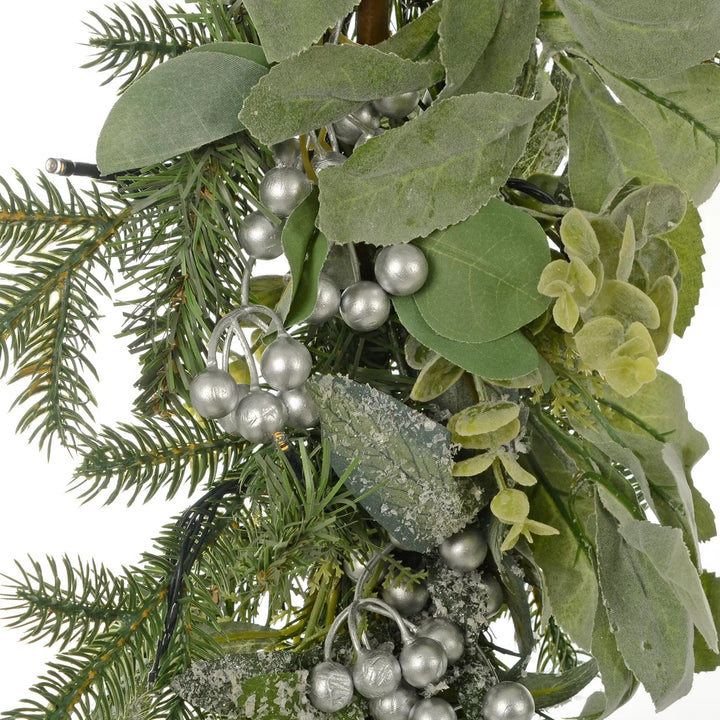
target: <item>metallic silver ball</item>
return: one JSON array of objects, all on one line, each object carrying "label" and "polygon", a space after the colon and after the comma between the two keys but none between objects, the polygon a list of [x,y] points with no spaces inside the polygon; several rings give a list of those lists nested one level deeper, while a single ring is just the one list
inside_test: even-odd
[{"label": "metallic silver ball", "polygon": [[311,164],[316,173],[316,174],[326,168],[341,165],[347,160],[346,156],[338,152],[331,151],[320,155],[315,155],[312,159]]},{"label": "metallic silver ball", "polygon": [[327,321],[337,314],[340,306],[340,291],[334,282],[327,275],[320,273],[318,280],[318,288],[316,301],[312,312],[307,321],[313,324],[320,324]]},{"label": "metallic silver ball", "polygon": [[353,554],[350,559],[345,559],[343,562],[343,568],[346,575],[354,582],[358,582],[365,570],[367,562],[366,559],[359,555]]},{"label": "metallic silver ball", "polygon": [[[237,407],[227,415],[217,420],[218,425],[228,434],[234,436],[241,436],[240,430],[237,424]],[[238,395],[238,402],[250,392],[250,385],[243,383],[237,383]]]},{"label": "metallic silver ball", "polygon": [[485,694],[481,711],[484,720],[531,720],[535,710],[535,703],[529,690],[519,683],[504,681],[493,686]]},{"label": "metallic silver ball", "polygon": [[405,584],[397,584],[393,583],[382,589],[382,599],[389,605],[394,608],[402,615],[406,617],[420,612],[429,600],[429,593],[427,585],[423,580],[413,584],[411,588]]},{"label": "metallic silver ball", "polygon": [[266,442],[270,440],[276,432],[280,432],[284,429],[287,419],[287,411],[281,400],[267,391],[256,389],[249,392],[240,402],[237,409],[237,426],[242,437],[251,442],[255,443]]},{"label": "metallic silver ball", "polygon": [[444,675],[448,666],[448,658],[441,644],[437,641],[428,637],[416,637],[416,639],[402,648],[399,658],[404,680],[413,687],[424,688],[431,684],[439,681]]},{"label": "metallic silver ball", "polygon": [[[332,123],[338,140],[349,145],[354,145],[365,129],[354,123],[350,117],[346,117]],[[379,128],[380,120],[380,115],[372,103],[367,103],[352,113],[352,116],[369,129],[374,131]]]},{"label": "metallic silver ball", "polygon": [[273,168],[267,172],[260,182],[259,187],[259,196],[261,203],[271,211],[280,217],[287,217],[302,202],[312,189],[312,184],[303,171],[293,167],[280,166]]},{"label": "metallic silver ball", "polygon": [[255,211],[245,217],[239,231],[238,238],[241,245],[248,254],[259,259],[268,260],[278,258],[283,252],[281,239],[282,233],[282,226],[274,223],[259,211]]},{"label": "metallic silver ball", "polygon": [[410,712],[413,707],[420,699],[418,694],[415,689],[405,684],[401,684],[396,690],[382,697],[370,700],[368,704],[371,715],[376,720],[407,720]]},{"label": "metallic silver ball", "polygon": [[441,644],[445,652],[450,665],[455,663],[463,656],[465,642],[464,633],[458,624],[445,617],[433,617],[425,620],[417,627],[416,636],[431,638]]},{"label": "metallic silver ball", "polygon": [[191,405],[201,417],[209,419],[218,419],[227,415],[235,409],[240,399],[237,384],[229,372],[213,366],[207,368],[198,374],[192,381],[189,388]]},{"label": "metallic silver ball", "polygon": [[376,280],[385,291],[392,295],[401,296],[411,295],[422,287],[426,281],[428,274],[428,264],[424,254],[418,247],[407,243],[384,247],[377,256],[374,267]]},{"label": "metallic silver ball", "polygon": [[303,384],[308,378],[312,369],[312,357],[307,348],[300,342],[288,336],[282,336],[273,341],[264,351],[260,361],[260,368],[263,377],[273,389],[282,391],[297,388]]},{"label": "metallic silver ball", "polygon": [[361,649],[352,670],[352,676],[355,687],[358,693],[367,698],[378,698],[388,694],[398,688],[402,677],[402,673],[399,662],[391,653],[381,649],[368,650]]},{"label": "metallic silver ball", "polygon": [[274,159],[276,166],[286,166],[295,167],[300,160],[300,146],[297,138],[290,138],[290,139],[271,145],[270,149]]},{"label": "metallic silver ball", "polygon": [[299,387],[278,393],[278,397],[283,401],[288,413],[287,426],[298,429],[306,429],[314,427],[319,423],[319,413],[315,403],[305,387]]},{"label": "metallic silver ball", "polygon": [[488,596],[486,616],[490,617],[496,614],[500,609],[504,603],[504,594],[502,586],[494,576],[484,573],[482,579],[482,583],[486,588]]},{"label": "metallic silver ball", "polygon": [[409,716],[409,720],[456,720],[457,716],[452,706],[446,701],[441,698],[435,697],[420,700],[412,709]]},{"label": "metallic silver ball", "polygon": [[340,310],[341,317],[350,328],[362,332],[366,332],[377,329],[385,323],[390,314],[391,304],[389,297],[378,284],[370,281],[359,281],[346,288],[341,295]]},{"label": "metallic silver ball", "polygon": [[488,549],[486,540],[480,530],[475,527],[468,527],[443,541],[439,547],[440,555],[449,567],[460,572],[468,572],[477,568],[484,562]]},{"label": "metallic silver ball", "polygon": [[324,661],[313,667],[308,677],[309,697],[311,704],[320,711],[329,713],[336,712],[348,706],[352,701],[354,693],[354,687],[351,674],[348,668],[341,664],[333,661]]},{"label": "metallic silver ball", "polygon": [[381,115],[389,118],[400,119],[407,117],[418,105],[420,98],[420,91],[410,91],[400,94],[379,99],[372,103]]}]

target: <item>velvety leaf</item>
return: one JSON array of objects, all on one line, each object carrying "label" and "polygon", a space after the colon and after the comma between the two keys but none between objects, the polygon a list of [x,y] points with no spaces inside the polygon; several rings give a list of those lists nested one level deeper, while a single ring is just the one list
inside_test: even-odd
[{"label": "velvety leaf", "polygon": [[267,71],[265,67],[247,59],[222,52],[197,52],[184,54],[166,61],[135,81],[116,102],[105,121],[97,143],[97,161],[102,175],[145,166],[162,161],[239,131],[243,128],[237,117],[237,109],[257,82]]},{"label": "velvety leaf", "polygon": [[300,52],[318,40],[328,28],[334,25],[351,12],[356,4],[355,0],[291,0],[244,0],[244,4],[258,34],[269,61],[273,63]]},{"label": "velvety leaf", "polygon": [[684,605],[676,599],[666,579],[659,573],[648,556],[624,540],[617,518],[607,509],[601,487],[596,501],[597,551],[598,573],[603,599],[618,648],[626,664],[650,694],[658,712],[689,692],[692,683],[693,665],[692,643],[693,635],[692,622]]},{"label": "velvety leaf", "polygon": [[649,132],[628,110],[617,104],[593,70],[583,61],[578,60],[572,63],[574,78],[571,86],[568,112],[570,153],[568,170],[571,190],[575,204],[582,209],[595,212],[600,210],[607,196],[623,183],[636,176],[642,183],[663,182],[667,180],[665,172],[658,160],[656,150]]},{"label": "velvety leaf", "polygon": [[597,662],[592,659],[560,674],[528,673],[520,679],[520,683],[529,689],[534,699],[535,708],[540,709],[553,706],[564,702],[572,698],[588,685],[598,674]]},{"label": "velvety leaf", "polygon": [[[695,672],[710,672],[716,670],[720,665],[720,655],[709,648],[708,645],[696,629],[694,645],[695,663]],[[720,578],[714,574],[709,572],[703,572],[701,576],[701,583],[709,603],[716,628],[720,627]]]},{"label": "velvety leaf", "polygon": [[[477,84],[478,77],[482,77],[484,71],[483,54],[497,27],[503,6],[503,0],[445,0],[440,12],[439,41],[441,58],[446,71],[446,85],[441,94],[442,98],[463,93],[456,91],[465,84],[470,88]],[[477,90],[467,89],[463,92],[474,92]]]},{"label": "velvety leaf", "polygon": [[511,401],[501,400],[491,400],[489,401],[482,401],[477,404],[464,408],[453,416],[448,422],[448,428],[451,432],[463,436],[469,436],[488,433],[496,431],[518,418],[520,413],[520,405]]},{"label": "velvety leaf", "polygon": [[448,390],[461,378],[465,371],[444,358],[437,355],[424,365],[412,388],[410,398],[418,402],[427,402],[436,398]]},{"label": "velvety leaf", "polygon": [[[273,67],[248,96],[239,115],[240,120],[257,139],[269,145],[321,127],[349,114],[368,101],[408,91],[424,89],[436,83],[442,76],[442,66],[435,62],[416,63],[378,50],[374,47],[344,44],[316,46]],[[322,178],[335,168],[328,168],[321,174]]]},{"label": "velvety leaf", "polygon": [[210,52],[217,52],[229,54],[249,60],[263,66],[268,67],[269,64],[263,49],[260,45],[246,42],[234,41],[221,41],[219,42],[212,42],[190,49],[187,53]]},{"label": "velvety leaf", "polygon": [[430,328],[422,317],[412,296],[393,297],[393,303],[403,326],[418,340],[424,345],[453,363],[469,372],[484,378],[503,379],[518,377],[534,371],[538,366],[540,358],[532,343],[519,331],[487,343],[468,343],[451,340],[440,335]]},{"label": "velvety leaf", "polygon": [[654,2],[642,0],[556,0],[578,38],[589,53],[610,69],[628,77],[655,77],[676,72],[713,57],[720,44],[720,6],[713,0],[686,0],[680,3],[670,1]]},{"label": "velvety leaf", "polygon": [[401,57],[416,61],[424,59],[439,59],[438,40],[439,42],[438,27],[440,20],[440,15],[444,0],[440,0],[429,7],[417,18],[410,23],[401,27],[395,35],[379,43],[375,47],[383,52],[396,54]]},{"label": "velvety leaf", "polygon": [[488,342],[505,336],[534,319],[546,309],[549,300],[537,291],[538,281],[550,258],[547,240],[541,226],[525,212],[493,198],[488,204],[466,220],[418,241],[416,245],[423,250],[429,266],[428,280],[413,298],[423,318],[435,332],[450,339],[463,342]]},{"label": "velvety leaf", "polygon": [[342,475],[355,463],[347,484],[368,512],[405,547],[420,552],[426,552],[463,527],[472,519],[479,508],[479,501],[466,491],[466,486],[453,478],[449,431],[421,413],[412,410],[387,394],[340,376],[322,376],[309,382],[309,387],[320,413],[322,434],[330,443],[333,467],[338,475]]},{"label": "velvety leaf", "polygon": [[320,200],[319,226],[331,241],[339,243],[371,241],[379,246],[409,241],[468,218],[497,193],[522,153],[535,117],[552,99],[533,100],[507,95],[480,93],[449,98],[434,104],[420,116],[400,127],[389,130],[358,148],[343,166],[326,168],[319,176]]},{"label": "velvety leaf", "polygon": [[716,98],[720,92],[720,68],[711,62],[690,68],[684,72],[641,81],[630,80],[606,73],[601,73],[604,80],[632,114],[649,132],[659,161],[669,179],[682,188],[697,206],[708,199],[720,181],[720,117],[717,112]]}]

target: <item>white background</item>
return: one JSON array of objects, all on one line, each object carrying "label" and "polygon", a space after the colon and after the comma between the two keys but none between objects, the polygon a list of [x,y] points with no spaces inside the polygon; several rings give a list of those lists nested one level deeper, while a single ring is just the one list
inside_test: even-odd
[{"label": "white background", "polygon": [[[94,162],[94,141],[115,98],[115,86],[98,87],[102,78],[96,71],[78,69],[92,56],[89,48],[82,46],[89,34],[83,25],[88,7],[104,14],[101,5],[87,0],[37,0],[31,3],[4,3],[0,33],[0,72],[3,80],[0,110],[0,174],[9,179],[13,167],[31,181],[49,156]],[[116,571],[136,562],[162,524],[188,504],[183,496],[168,504],[161,498],[148,505],[135,505],[128,510],[121,501],[106,508],[97,501],[80,507],[76,492],[68,491],[75,461],[60,451],[54,452],[48,464],[45,455],[13,432],[21,413],[8,410],[18,389],[0,384],[0,573],[17,577],[13,561],[30,555],[39,560],[46,554],[59,558],[65,553],[88,560],[94,558]],[[716,340],[720,302],[720,193],[701,208],[707,245],[705,284],[697,315],[682,341],[676,338],[660,365],[683,383],[691,419],[707,436],[712,449],[697,467],[696,483],[720,515],[720,485],[716,479],[720,462],[720,425],[716,419],[720,398],[720,375]],[[108,304],[96,361],[102,379],[95,390],[100,404],[97,420],[110,425],[127,418],[136,370],[135,360],[113,336],[120,330],[121,315]],[[20,642],[21,632],[0,627],[0,711],[16,706],[52,656],[52,650]],[[685,720],[689,717],[709,717],[717,712],[720,672],[697,676],[692,692],[660,715],[661,720]],[[656,716],[647,695],[640,693],[614,717],[618,720],[648,720]],[[720,543],[716,540],[702,547],[706,568],[720,573]],[[567,715],[558,709],[550,712],[555,718]]]}]

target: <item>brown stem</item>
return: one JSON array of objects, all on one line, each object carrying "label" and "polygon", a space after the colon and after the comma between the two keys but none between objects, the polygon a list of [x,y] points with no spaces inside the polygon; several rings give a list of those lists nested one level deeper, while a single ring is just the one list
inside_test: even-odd
[{"label": "brown stem", "polygon": [[389,37],[389,10],[390,12],[389,0],[361,0],[356,14],[357,32],[357,41],[361,44],[375,45]]}]

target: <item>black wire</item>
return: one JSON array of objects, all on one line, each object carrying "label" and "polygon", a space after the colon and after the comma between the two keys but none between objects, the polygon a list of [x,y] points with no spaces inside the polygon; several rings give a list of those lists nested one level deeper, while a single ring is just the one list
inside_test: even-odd
[{"label": "black wire", "polygon": [[511,189],[521,192],[543,203],[547,204],[558,205],[559,203],[558,199],[538,186],[523,179],[510,177],[506,182],[506,186]]}]

